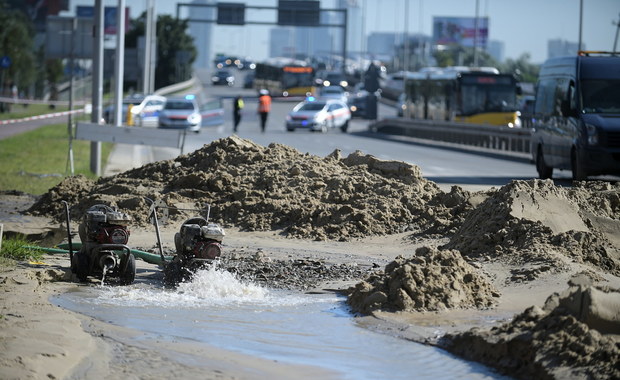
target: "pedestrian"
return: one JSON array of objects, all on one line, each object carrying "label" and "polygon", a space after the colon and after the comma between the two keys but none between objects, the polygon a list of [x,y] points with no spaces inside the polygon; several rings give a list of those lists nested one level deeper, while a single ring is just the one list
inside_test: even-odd
[{"label": "pedestrian", "polygon": [[233,131],[236,133],[238,129],[238,126],[241,120],[241,112],[244,107],[244,102],[241,96],[239,95],[234,98],[233,103],[233,110],[234,124]]},{"label": "pedestrian", "polygon": [[261,123],[261,130],[264,134],[268,115],[271,109],[271,98],[268,91],[264,89],[260,90],[260,94],[258,102],[258,112],[260,117]]}]

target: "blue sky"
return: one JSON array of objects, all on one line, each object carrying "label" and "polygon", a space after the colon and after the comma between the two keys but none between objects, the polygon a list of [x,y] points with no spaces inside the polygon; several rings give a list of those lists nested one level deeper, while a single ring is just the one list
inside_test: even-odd
[{"label": "blue sky", "polygon": [[[489,17],[489,39],[505,42],[505,58],[516,58],[525,52],[530,54],[532,62],[541,63],[547,58],[547,40],[552,39],[563,39],[577,43],[579,36],[579,16],[580,0],[478,0],[479,17]],[[405,29],[405,4],[408,3],[409,13],[407,29],[412,33],[432,34],[432,16],[474,17],[476,10],[476,0],[356,0],[359,5],[366,7],[365,28],[367,34],[374,32],[393,32],[402,33]],[[612,50],[617,27],[612,23],[620,21],[620,0],[583,0],[583,19],[582,40],[588,50]],[[214,25],[213,51],[261,59],[267,58],[268,48],[268,32],[273,26],[260,26],[254,25],[242,27],[220,26]],[[157,12],[175,15],[177,2],[168,0],[155,0]],[[147,0],[126,0],[126,5],[131,8],[131,17],[137,17],[145,8]],[[231,0],[249,5],[262,6],[277,6],[277,0]],[[71,0],[72,12],[76,5],[92,5],[94,0]],[[334,8],[336,3],[334,0],[321,0],[321,8]],[[105,6],[115,6],[118,2],[114,0],[103,0]]]}]

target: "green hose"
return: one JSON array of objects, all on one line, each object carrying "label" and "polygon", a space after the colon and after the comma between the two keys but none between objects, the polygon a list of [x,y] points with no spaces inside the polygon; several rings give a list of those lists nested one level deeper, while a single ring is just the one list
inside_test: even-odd
[{"label": "green hose", "polygon": [[[152,253],[139,250],[135,249],[130,249],[131,253],[133,253],[135,257],[140,258],[148,263],[159,265],[163,265],[162,261],[160,256]],[[69,254],[69,244],[67,243],[57,244],[57,248],[52,248],[33,246],[27,246],[27,248],[39,250],[45,252],[49,254]],[[74,253],[80,250],[82,243],[76,242],[72,244],[72,249]],[[165,256],[166,261],[172,260],[173,256]]]}]

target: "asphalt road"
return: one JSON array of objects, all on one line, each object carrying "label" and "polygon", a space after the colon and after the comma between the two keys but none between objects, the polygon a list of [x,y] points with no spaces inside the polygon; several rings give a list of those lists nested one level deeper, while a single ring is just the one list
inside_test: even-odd
[{"label": "asphalt road", "polygon": [[[435,181],[444,189],[449,189],[453,185],[459,185],[470,190],[484,189],[494,186],[502,186],[515,179],[530,179],[538,177],[534,165],[527,160],[510,158],[458,149],[435,146],[400,137],[379,135],[368,131],[369,120],[353,119],[347,134],[334,129],[324,134],[305,131],[286,132],[285,127],[286,114],[302,99],[274,100],[265,133],[261,133],[257,110],[256,90],[242,88],[244,75],[248,72],[235,70],[236,84],[232,87],[210,85],[210,71],[203,71],[198,74],[204,85],[197,88],[199,99],[221,98],[225,109],[224,124],[216,127],[203,127],[199,133],[191,133],[186,140],[183,153],[191,152],[212,141],[232,135],[232,98],[239,94],[245,98],[245,106],[237,135],[254,141],[259,144],[266,146],[274,142],[294,147],[301,152],[324,156],[339,148],[344,156],[358,150],[382,159],[405,161],[419,166],[425,178]],[[179,149],[124,145],[119,145],[109,160],[124,163],[109,174],[129,169],[127,162],[132,162],[132,166],[140,166],[149,162],[173,158],[180,153]],[[557,171],[553,174],[557,184],[570,185],[570,171]],[[32,129],[42,124],[60,121],[48,119],[35,121],[8,128]],[[388,105],[379,104],[379,118],[396,116],[396,110]]]},{"label": "asphalt road", "polygon": [[[299,130],[289,133],[285,128],[285,120],[287,113],[302,99],[288,100],[274,99],[265,134],[261,132],[257,111],[256,90],[242,89],[243,77],[246,71],[234,71],[236,79],[235,87],[210,85],[209,72],[198,73],[203,83],[201,98],[223,97],[225,111],[225,123],[217,127],[205,127],[198,133],[189,137],[186,141],[184,152],[191,152],[214,140],[232,135],[232,97],[239,94],[245,98],[245,106],[237,135],[265,146],[275,142],[294,147],[301,152],[324,156],[339,148],[344,156],[358,150],[366,154],[371,154],[381,159],[405,161],[420,166],[424,177],[436,182],[445,189],[457,184],[470,189],[484,189],[493,186],[501,186],[515,179],[530,179],[538,177],[534,165],[526,160],[509,158],[418,143],[407,139],[378,135],[367,131],[370,121],[356,118],[352,120],[348,133],[343,133],[339,130],[330,130],[326,134]],[[379,118],[396,116],[396,110],[388,105],[379,104]],[[174,155],[170,149],[153,148],[155,157],[162,159]],[[570,172],[558,172],[557,177],[570,178]]]}]

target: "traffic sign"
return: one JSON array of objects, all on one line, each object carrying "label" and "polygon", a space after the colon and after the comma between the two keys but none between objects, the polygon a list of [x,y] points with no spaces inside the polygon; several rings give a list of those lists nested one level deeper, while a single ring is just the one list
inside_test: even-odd
[{"label": "traffic sign", "polygon": [[4,69],[10,67],[12,62],[9,56],[2,56],[4,57],[0,58],[0,67]]}]

